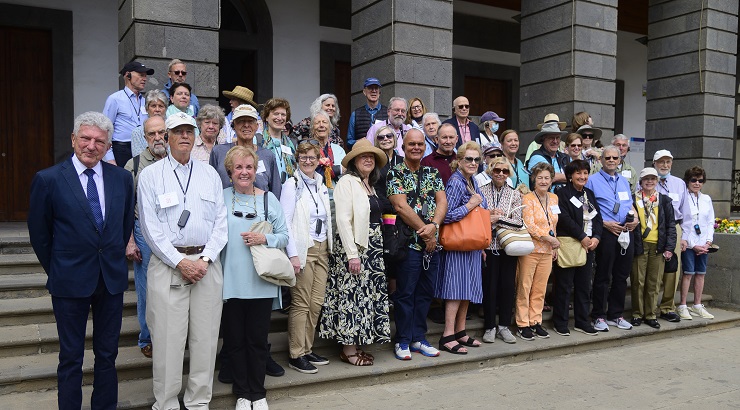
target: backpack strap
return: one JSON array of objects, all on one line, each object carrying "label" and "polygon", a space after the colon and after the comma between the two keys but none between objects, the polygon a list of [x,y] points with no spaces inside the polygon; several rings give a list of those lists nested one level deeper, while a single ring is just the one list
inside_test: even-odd
[{"label": "backpack strap", "polygon": [[263,196],[264,198],[264,207],[265,221],[268,221],[268,192],[266,191]]},{"label": "backpack strap", "polygon": [[133,174],[135,178],[138,173],[138,171],[140,160],[140,155],[136,155],[138,156],[133,157]]}]

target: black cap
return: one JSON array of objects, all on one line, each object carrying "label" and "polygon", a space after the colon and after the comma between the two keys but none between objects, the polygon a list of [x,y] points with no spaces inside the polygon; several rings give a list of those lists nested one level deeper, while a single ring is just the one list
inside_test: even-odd
[{"label": "black cap", "polygon": [[132,61],[127,63],[126,63],[120,72],[121,75],[125,75],[126,72],[132,72],[145,73],[148,75],[154,75],[154,69],[149,68],[137,61]]}]

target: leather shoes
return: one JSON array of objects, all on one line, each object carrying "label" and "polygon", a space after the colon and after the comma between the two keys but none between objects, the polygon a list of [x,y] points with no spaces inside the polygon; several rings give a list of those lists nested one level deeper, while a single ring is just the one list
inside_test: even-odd
[{"label": "leather shoes", "polygon": [[279,377],[284,376],[285,372],[284,368],[274,361],[271,354],[268,351],[268,357],[266,365],[266,375],[273,377]]},{"label": "leather shoes", "polygon": [[657,319],[646,319],[645,322],[647,325],[655,329],[660,329],[661,326],[660,325]]},{"label": "leather shoes", "polygon": [[642,323],[642,318],[636,317],[631,320],[632,327],[633,326],[640,326]]},{"label": "leather shoes", "polygon": [[150,344],[141,348],[141,351],[144,356],[148,358],[152,358],[152,345]]},{"label": "leather shoes", "polygon": [[672,323],[680,322],[680,318],[677,313],[673,312],[668,312],[666,313],[662,313],[660,314],[660,318],[669,322],[674,322]]}]

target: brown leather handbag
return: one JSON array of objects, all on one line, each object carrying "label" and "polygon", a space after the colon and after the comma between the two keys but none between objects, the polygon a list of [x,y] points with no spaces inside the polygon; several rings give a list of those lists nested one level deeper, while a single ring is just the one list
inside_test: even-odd
[{"label": "brown leather handbag", "polygon": [[440,235],[440,243],[445,250],[454,251],[468,251],[483,250],[490,246],[492,238],[492,232],[489,211],[479,206],[468,213],[464,218],[459,221],[442,225]]}]

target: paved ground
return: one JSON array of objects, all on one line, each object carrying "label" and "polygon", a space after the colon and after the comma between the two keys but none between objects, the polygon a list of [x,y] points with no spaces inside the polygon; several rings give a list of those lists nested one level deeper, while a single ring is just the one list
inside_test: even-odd
[{"label": "paved ground", "polygon": [[473,408],[528,409],[628,408],[633,409],[740,409],[740,327],[730,329],[636,344],[587,353],[582,353],[463,373],[350,389],[343,389],[330,393],[275,399],[268,404],[272,410],[300,409],[469,409]]}]

